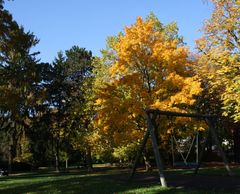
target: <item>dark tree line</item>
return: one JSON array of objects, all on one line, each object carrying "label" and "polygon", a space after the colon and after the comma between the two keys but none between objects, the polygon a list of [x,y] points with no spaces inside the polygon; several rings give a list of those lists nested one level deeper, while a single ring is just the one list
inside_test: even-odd
[{"label": "dark tree line", "polygon": [[13,20],[12,16],[8,11],[4,9],[4,2],[0,0],[0,98],[0,102],[1,150],[1,160],[7,160],[10,172],[13,161],[24,161],[29,162],[35,166],[55,158],[56,164],[56,169],[59,170],[59,159],[60,149],[66,152],[73,150],[73,146],[69,142],[74,136],[72,132],[80,129],[85,122],[84,113],[86,106],[87,98],[85,93],[88,87],[91,87],[92,75],[92,67],[91,62],[93,58],[91,52],[77,46],[74,46],[64,53],[60,52],[52,64],[40,62],[37,57],[39,52],[31,53],[31,50],[39,41],[33,33],[27,32]]}]

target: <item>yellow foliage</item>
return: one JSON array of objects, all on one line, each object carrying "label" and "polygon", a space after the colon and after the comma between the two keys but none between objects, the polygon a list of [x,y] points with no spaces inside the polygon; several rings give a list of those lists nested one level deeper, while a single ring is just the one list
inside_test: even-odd
[{"label": "yellow foliage", "polygon": [[116,142],[122,142],[140,139],[146,129],[144,109],[148,108],[158,108],[162,110],[185,112],[195,103],[195,96],[200,94],[202,90],[198,77],[194,76],[191,70],[195,64],[188,59],[189,52],[187,47],[178,45],[178,40],[166,38],[166,33],[155,29],[155,21],[151,20],[144,21],[140,16],[134,25],[125,28],[125,33],[121,35],[112,47],[116,56],[115,57],[107,72],[110,76],[110,80],[101,87],[97,93],[96,105],[98,106],[98,111],[96,121],[101,132],[111,134]]},{"label": "yellow foliage", "polygon": [[202,54],[199,59],[199,71],[204,79],[208,81],[209,88],[211,88],[212,92],[219,93],[223,102],[224,112],[224,116],[229,115],[233,117],[236,122],[240,122],[240,104],[238,99],[240,99],[239,86],[240,52],[239,30],[240,28],[240,0],[212,0],[214,5],[214,9],[211,18],[205,23],[204,28],[204,36],[196,42],[199,50]]}]

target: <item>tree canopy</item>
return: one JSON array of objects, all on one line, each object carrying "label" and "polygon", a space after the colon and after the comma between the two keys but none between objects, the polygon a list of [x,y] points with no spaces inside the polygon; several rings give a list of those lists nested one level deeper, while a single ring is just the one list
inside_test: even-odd
[{"label": "tree canopy", "polygon": [[189,111],[196,99],[195,98],[202,91],[200,82],[193,70],[194,66],[194,62],[189,59],[189,52],[187,47],[182,44],[182,41],[177,34],[177,26],[172,24],[163,26],[152,13],[146,20],[138,17],[136,23],[126,28],[124,32],[114,37],[109,37],[108,42],[107,49],[103,51],[103,56],[102,60],[105,67],[105,79],[101,78],[102,82],[97,91],[96,98],[97,111],[96,126],[100,129],[100,133],[107,140],[106,134],[110,135],[109,139],[113,138],[115,145],[125,145],[129,146],[129,142],[138,142],[142,137],[146,127],[144,110],[148,108],[158,108],[164,110],[172,110],[182,112]]},{"label": "tree canopy", "polygon": [[240,103],[240,90],[239,92],[240,84],[240,57],[239,53],[240,49],[239,33],[240,25],[240,2],[237,0],[213,0],[214,6],[214,10],[210,19],[205,23],[204,29],[204,36],[197,41],[198,48],[201,53],[200,62],[203,73],[214,91],[219,90],[223,104],[224,114],[225,116],[230,115],[236,122],[240,122],[240,109],[239,111]]},{"label": "tree canopy", "polygon": [[[199,54],[191,53],[179,32],[177,24],[173,22],[166,25],[160,22],[154,13],[150,13],[146,18],[137,17],[135,23],[126,27],[116,35],[107,37],[106,48],[101,50],[101,57],[93,56],[91,51],[76,45],[64,51],[60,51],[52,62],[44,63],[38,58],[39,52],[32,52],[32,48],[39,43],[39,39],[31,32],[27,31],[13,19],[12,15],[4,7],[4,1],[0,0],[0,140],[0,160],[8,160],[9,166],[15,162],[26,162],[36,166],[53,164],[55,162],[56,170],[59,170],[61,162],[70,160],[78,165],[85,163],[91,168],[92,158],[98,161],[118,160],[125,161],[131,161],[147,129],[145,109],[159,109],[163,111],[172,111],[180,113],[194,113],[199,112],[218,115],[222,125],[219,135],[233,143],[235,155],[240,159],[240,130],[238,130],[240,121],[240,82],[239,33],[240,9],[239,0],[212,0],[214,8],[211,18],[205,22],[203,30],[203,37],[196,41]],[[163,117],[160,122],[157,117],[155,125],[161,125],[162,131],[156,133],[162,149],[169,151],[169,136],[174,133],[179,137],[186,138],[193,135],[197,131],[204,131],[207,125],[195,119],[183,118],[171,118]],[[144,158],[150,154],[146,148]]]}]

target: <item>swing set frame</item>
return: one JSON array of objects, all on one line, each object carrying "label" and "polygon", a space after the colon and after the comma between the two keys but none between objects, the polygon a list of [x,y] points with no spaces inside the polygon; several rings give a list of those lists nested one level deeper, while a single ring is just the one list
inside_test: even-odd
[{"label": "swing set frame", "polygon": [[156,162],[158,170],[159,178],[160,182],[163,187],[167,187],[167,182],[164,175],[164,169],[163,164],[160,153],[158,147],[157,138],[154,131],[158,130],[159,126],[157,128],[156,121],[157,116],[161,117],[161,115],[167,116],[170,117],[185,117],[196,118],[200,119],[205,120],[208,125],[208,129],[206,131],[207,135],[205,139],[201,150],[199,156],[198,160],[199,160],[195,168],[194,173],[195,174],[197,174],[200,166],[201,166],[204,151],[208,141],[210,137],[212,137],[219,151],[224,163],[225,167],[228,172],[228,173],[231,177],[233,174],[230,168],[225,154],[222,148],[219,140],[216,133],[217,127],[217,116],[215,115],[192,114],[188,113],[180,113],[168,111],[164,111],[157,109],[149,109],[145,110],[147,121],[147,130],[142,141],[136,156],[132,171],[130,178],[131,180],[136,172],[137,164],[146,144],[149,137],[150,136],[151,137],[152,145]]}]

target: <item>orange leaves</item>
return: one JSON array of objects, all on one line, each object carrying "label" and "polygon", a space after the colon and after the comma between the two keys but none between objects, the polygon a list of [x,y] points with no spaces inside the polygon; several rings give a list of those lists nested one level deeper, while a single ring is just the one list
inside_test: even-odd
[{"label": "orange leaves", "polygon": [[116,47],[116,49],[120,63],[127,63],[129,67],[133,67],[141,65],[138,60],[141,59],[148,63],[143,64],[148,66],[151,61],[152,63],[151,56],[153,52],[153,50],[152,49],[157,40],[162,39],[162,34],[154,30],[154,22],[150,20],[151,21],[144,21],[139,17],[138,16],[136,24],[125,28],[125,35],[121,37]]},{"label": "orange leaves", "polygon": [[[195,102],[194,97],[201,92],[200,84],[196,77],[192,74],[192,69],[193,63],[188,58],[188,48],[179,45],[179,39],[175,39],[176,26],[173,25],[164,32],[164,28],[157,28],[155,25],[159,23],[150,19],[145,21],[139,17],[134,25],[125,28],[125,34],[121,34],[111,47],[112,49],[102,58],[107,59],[106,64],[110,66],[106,72],[110,78],[109,81],[103,84],[97,94],[96,106],[98,106],[97,121],[101,133],[110,135],[118,143],[127,141],[136,141],[142,138],[143,132],[146,128],[144,109],[149,108],[158,108],[163,110],[184,111]],[[114,57],[110,57],[109,53],[114,53]],[[113,59],[111,64],[108,63]]]},{"label": "orange leaves", "polygon": [[[136,45],[135,46],[143,44],[149,43],[149,41],[153,41],[154,40],[152,37],[156,36],[157,31],[153,34],[151,34],[153,31],[154,26],[154,22],[150,20],[151,21],[143,21],[141,17],[138,17],[135,25],[130,26],[125,28],[125,36],[120,39],[121,44],[121,48],[123,46],[129,47],[130,46]],[[131,42],[125,42],[126,40]],[[131,40],[129,39],[133,39]]]}]

